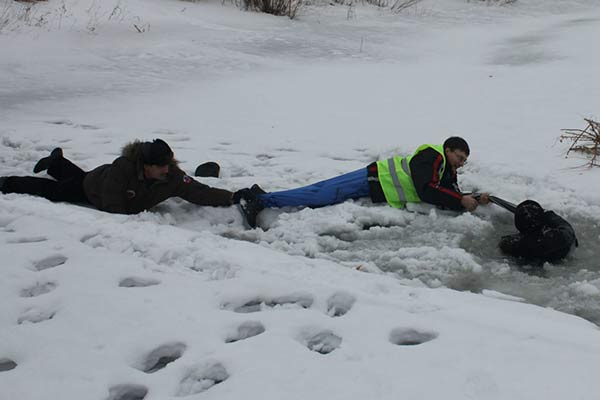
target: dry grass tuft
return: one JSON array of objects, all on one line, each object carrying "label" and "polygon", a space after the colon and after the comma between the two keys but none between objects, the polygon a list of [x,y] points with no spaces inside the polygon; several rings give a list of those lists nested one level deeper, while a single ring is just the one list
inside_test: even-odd
[{"label": "dry grass tuft", "polygon": [[561,129],[564,133],[559,137],[560,142],[567,140],[573,141],[566,154],[567,156],[573,151],[583,153],[591,156],[591,161],[585,165],[590,167],[599,166],[598,158],[600,151],[600,123],[597,122],[591,119],[584,119],[588,125],[583,129]]}]

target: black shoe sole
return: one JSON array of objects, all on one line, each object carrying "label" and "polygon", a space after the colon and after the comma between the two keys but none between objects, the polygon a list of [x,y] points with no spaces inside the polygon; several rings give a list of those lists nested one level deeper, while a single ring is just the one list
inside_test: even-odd
[{"label": "black shoe sole", "polygon": [[256,219],[255,217],[252,221],[252,218],[247,218],[250,216],[246,213],[246,209],[240,204],[236,204],[242,216],[244,226],[248,229],[254,229],[257,227],[256,223]]}]

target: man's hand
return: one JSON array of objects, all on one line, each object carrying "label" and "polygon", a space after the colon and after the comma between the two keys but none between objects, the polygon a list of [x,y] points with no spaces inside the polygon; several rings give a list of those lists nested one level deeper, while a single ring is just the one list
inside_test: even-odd
[{"label": "man's hand", "polygon": [[242,197],[246,196],[251,195],[253,194],[251,190],[249,188],[245,188],[237,191],[232,194],[232,204],[239,204],[240,201]]},{"label": "man's hand", "polygon": [[489,193],[485,192],[486,193],[481,193],[478,199],[479,204],[480,204],[484,205],[489,203],[490,201],[489,197],[490,195]]},{"label": "man's hand", "polygon": [[478,202],[472,195],[464,195],[461,200],[461,205],[468,211],[474,211],[477,207],[479,203]]}]

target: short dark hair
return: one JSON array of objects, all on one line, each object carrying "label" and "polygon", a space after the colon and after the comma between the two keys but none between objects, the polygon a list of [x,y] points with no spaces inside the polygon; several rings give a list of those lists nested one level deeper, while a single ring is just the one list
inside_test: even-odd
[{"label": "short dark hair", "polygon": [[464,152],[467,156],[470,155],[470,151],[468,143],[462,138],[460,137],[454,136],[447,139],[446,139],[443,145],[444,149],[448,148],[452,151],[456,150],[460,150]]}]

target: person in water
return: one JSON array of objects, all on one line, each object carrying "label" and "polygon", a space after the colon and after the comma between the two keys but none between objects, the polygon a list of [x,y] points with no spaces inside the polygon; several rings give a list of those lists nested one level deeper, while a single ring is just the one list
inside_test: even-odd
[{"label": "person in water", "polygon": [[505,254],[516,257],[527,263],[540,264],[546,262],[553,262],[558,261],[566,257],[578,243],[573,227],[564,219],[552,211],[544,210],[539,203],[532,200],[526,200],[518,205],[515,211],[514,223],[519,233],[503,236],[499,243],[500,250]]}]

